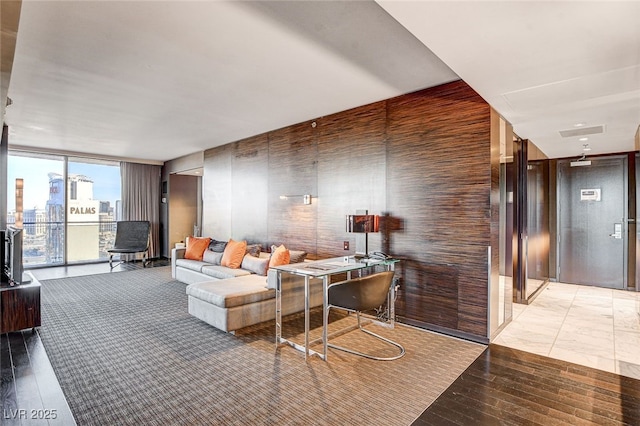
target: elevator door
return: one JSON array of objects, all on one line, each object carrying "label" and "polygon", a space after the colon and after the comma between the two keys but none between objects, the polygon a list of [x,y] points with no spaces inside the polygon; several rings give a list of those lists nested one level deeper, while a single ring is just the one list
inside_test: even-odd
[{"label": "elevator door", "polygon": [[559,220],[558,263],[559,267],[558,278],[560,282],[590,285],[620,289],[626,287],[626,207],[627,182],[625,157],[614,157],[603,159],[595,159],[590,166],[571,167],[569,161],[558,162],[558,198]]}]

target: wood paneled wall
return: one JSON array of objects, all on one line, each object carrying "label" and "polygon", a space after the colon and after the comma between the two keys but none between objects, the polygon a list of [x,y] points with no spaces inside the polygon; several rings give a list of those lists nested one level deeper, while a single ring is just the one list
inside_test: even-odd
[{"label": "wood paneled wall", "polygon": [[[492,245],[497,269],[497,236],[491,236],[492,222],[497,230],[498,216],[490,191],[497,190],[498,166],[492,164],[490,106],[462,80],[294,125],[206,151],[204,161],[203,196],[203,234],[218,239],[244,239],[266,245],[283,243],[291,248],[306,250],[312,259],[353,254],[356,236],[345,232],[345,216],[366,208],[372,214],[388,214],[402,224],[402,229],[391,232],[384,246],[403,261],[398,271],[401,286],[396,308],[401,321],[483,341],[487,338],[488,247]],[[381,234],[370,234],[369,251],[380,250],[383,246]],[[302,194],[312,194],[312,205],[303,205]],[[343,241],[350,241],[350,252],[343,251]],[[297,195],[282,201],[279,195]]]},{"label": "wood paneled wall", "polygon": [[487,336],[488,248],[491,244],[491,206],[490,199],[492,183],[490,106],[462,81],[389,100],[388,149],[387,206],[392,215],[403,218],[405,224],[403,232],[393,236],[393,251],[404,256],[407,271],[398,306],[398,313],[417,325],[426,323],[480,336]]}]

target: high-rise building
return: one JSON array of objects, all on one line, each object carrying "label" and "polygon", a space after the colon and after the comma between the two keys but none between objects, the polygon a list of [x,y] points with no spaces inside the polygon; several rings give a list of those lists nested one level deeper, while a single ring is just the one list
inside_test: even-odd
[{"label": "high-rise building", "polygon": [[15,223],[15,211],[8,211],[6,221],[7,225],[14,225]]},{"label": "high-rise building", "polygon": [[47,235],[46,246],[46,264],[62,263],[64,260],[64,216],[65,194],[65,188],[63,176],[57,173],[49,173],[49,198],[46,203],[46,211],[47,221],[49,225],[49,231]]},{"label": "high-rise building", "polygon": [[110,213],[111,208],[110,205],[110,201],[100,201],[100,207],[99,211],[101,214],[108,213],[106,214]]},{"label": "high-rise building", "polygon": [[[52,263],[62,262],[64,258],[64,240],[67,244],[67,262],[98,259],[100,250],[99,226],[100,222],[100,200],[93,200],[93,182],[89,177],[82,175],[68,175],[66,188],[68,192],[68,198],[65,212],[65,188],[62,175],[55,173],[49,173],[50,190],[49,199],[47,203],[47,216],[52,226],[47,243],[47,254],[53,258],[47,260]],[[64,219],[66,215],[67,220],[66,239],[65,237]]]},{"label": "high-rise building", "polygon": [[47,230],[46,227],[46,211],[41,209],[28,209],[24,211],[24,217],[23,224],[25,235],[28,236],[41,237],[45,235]]},{"label": "high-rise building", "polygon": [[123,220],[122,211],[122,204],[121,200],[116,200],[115,216],[115,220],[118,221],[119,221]]}]

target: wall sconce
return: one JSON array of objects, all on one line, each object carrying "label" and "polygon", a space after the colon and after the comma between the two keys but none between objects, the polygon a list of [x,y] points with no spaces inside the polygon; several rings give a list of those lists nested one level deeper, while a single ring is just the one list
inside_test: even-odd
[{"label": "wall sconce", "polygon": [[22,178],[17,178],[15,186],[15,204],[16,202],[15,211],[15,226],[20,229],[24,228],[23,227],[23,192],[24,182]]},{"label": "wall sconce", "polygon": [[312,195],[308,194],[303,194],[305,195],[280,195],[279,199],[283,200],[286,200],[290,198],[298,197],[302,197],[303,199],[303,204],[308,205],[312,204],[311,203]]}]

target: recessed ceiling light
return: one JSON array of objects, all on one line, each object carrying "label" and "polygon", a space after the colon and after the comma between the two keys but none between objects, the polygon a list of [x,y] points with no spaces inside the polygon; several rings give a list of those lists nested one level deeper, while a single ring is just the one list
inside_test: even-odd
[{"label": "recessed ceiling light", "polygon": [[586,137],[585,137],[578,138],[580,139],[578,140],[583,142],[588,140],[590,138]]},{"label": "recessed ceiling light", "polygon": [[586,125],[586,123],[582,122],[580,122],[575,124],[574,123],[574,127],[582,127]]}]

